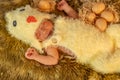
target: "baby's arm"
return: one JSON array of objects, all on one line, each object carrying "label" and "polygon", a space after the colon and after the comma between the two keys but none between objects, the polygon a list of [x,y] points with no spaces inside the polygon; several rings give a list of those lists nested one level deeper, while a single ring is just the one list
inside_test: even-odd
[{"label": "baby's arm", "polygon": [[37,50],[33,48],[29,48],[25,54],[25,56],[27,59],[31,59],[39,62],[40,63],[44,64],[45,65],[56,65],[58,63],[59,55],[59,54],[56,48],[54,47],[48,46],[50,47],[47,47],[45,51],[47,52],[47,53],[46,57],[45,55],[38,55],[40,54],[36,51]]},{"label": "baby's arm", "polygon": [[78,15],[76,11],[70,6],[68,4],[66,1],[67,0],[62,0],[58,3],[57,7],[59,11],[60,9],[62,12],[62,10],[70,17],[74,18],[78,18]]}]

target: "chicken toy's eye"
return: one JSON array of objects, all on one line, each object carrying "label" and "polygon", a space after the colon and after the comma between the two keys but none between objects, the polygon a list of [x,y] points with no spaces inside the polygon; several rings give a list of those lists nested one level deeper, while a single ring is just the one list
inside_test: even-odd
[{"label": "chicken toy's eye", "polygon": [[20,9],[20,11],[25,11],[24,7],[23,9]]},{"label": "chicken toy's eye", "polygon": [[13,26],[16,27],[17,25],[17,21],[15,19],[13,22]]}]

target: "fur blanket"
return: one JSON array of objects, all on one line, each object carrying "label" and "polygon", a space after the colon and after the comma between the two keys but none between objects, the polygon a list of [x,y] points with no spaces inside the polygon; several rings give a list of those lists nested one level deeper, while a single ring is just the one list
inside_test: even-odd
[{"label": "fur blanket", "polygon": [[[38,80],[73,80],[94,80],[92,79],[97,80],[116,80],[120,79],[120,78],[119,74],[105,74],[105,75],[98,73],[97,72],[90,69],[88,64],[86,66],[76,63],[75,60],[72,60],[68,58],[62,56],[64,54],[61,54],[61,60],[60,61],[58,65],[54,66],[45,66],[33,61],[28,60],[24,58],[24,54],[27,48],[30,47],[30,46],[23,42],[15,38],[8,34],[8,33],[5,28],[5,24],[6,24],[3,18],[4,12],[5,12],[10,9],[14,9],[16,6],[17,5],[17,7],[21,5],[19,4],[14,4],[16,5],[11,4],[11,2],[6,0],[4,6],[3,3],[5,2],[0,3],[1,8],[2,8],[0,12],[0,79],[3,80]],[[69,1],[70,4],[73,3],[74,3],[74,5],[72,4],[74,6],[77,1],[77,0]],[[15,1],[19,1],[17,0],[12,0]],[[24,0],[24,2],[26,1],[28,0]],[[78,4],[77,5],[78,7]]]},{"label": "fur blanket", "polygon": [[[45,48],[50,45],[61,46],[68,50],[76,56],[77,63],[78,62],[85,64],[88,64],[93,67],[92,68],[98,72],[105,73],[109,73],[120,72],[120,64],[119,66],[120,60],[120,36],[120,24],[114,24],[107,27],[109,28],[105,31],[107,32],[100,32],[98,29],[91,25],[86,24],[78,19],[74,20],[72,18],[70,19],[63,17],[60,16],[56,18],[54,15],[37,11],[37,9],[31,8],[28,4],[27,6],[19,8],[10,12],[6,13],[5,18],[7,22],[7,23],[6,27],[9,33],[14,37],[15,37],[20,40],[39,50],[40,53],[43,53],[42,48]],[[49,38],[42,42],[39,42],[35,37],[35,32],[36,30],[39,26],[43,19],[46,19],[44,18],[53,19],[54,19],[54,30],[52,34]],[[53,40],[57,40],[55,44]]]}]

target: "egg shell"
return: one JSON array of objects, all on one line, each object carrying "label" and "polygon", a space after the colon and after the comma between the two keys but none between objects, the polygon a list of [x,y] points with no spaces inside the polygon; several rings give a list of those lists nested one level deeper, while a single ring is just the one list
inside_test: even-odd
[{"label": "egg shell", "polygon": [[101,2],[97,2],[99,3],[95,3],[92,8],[92,11],[96,14],[100,14],[105,8],[105,4]]},{"label": "egg shell", "polygon": [[96,20],[95,25],[100,31],[105,31],[107,27],[107,21],[105,19],[101,18],[100,18]]},{"label": "egg shell", "polygon": [[92,12],[88,12],[90,13],[87,13],[86,17],[88,21],[93,22],[94,22],[95,18],[96,18],[96,14]]},{"label": "egg shell", "polygon": [[112,12],[108,11],[104,11],[101,13],[101,17],[105,19],[106,21],[111,22],[114,20],[114,16]]},{"label": "egg shell", "polygon": [[41,0],[38,5],[39,9],[42,10],[50,10],[51,8],[51,6],[49,2],[47,1]]}]

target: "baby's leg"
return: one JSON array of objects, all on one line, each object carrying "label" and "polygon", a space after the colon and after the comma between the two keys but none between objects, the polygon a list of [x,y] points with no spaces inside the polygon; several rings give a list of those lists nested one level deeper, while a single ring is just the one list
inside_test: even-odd
[{"label": "baby's leg", "polygon": [[78,18],[78,13],[70,6],[68,4],[66,1],[67,0],[61,0],[58,4],[57,6],[58,10],[59,10],[63,11],[62,10],[70,17],[74,18]]},{"label": "baby's leg", "polygon": [[45,65],[54,65],[58,63],[59,55],[57,49],[53,47],[49,47],[46,49],[47,55],[46,56],[44,55],[39,55],[39,54],[35,48],[30,48],[26,51],[25,56],[27,59],[31,59],[39,62],[40,63],[44,64]]}]

